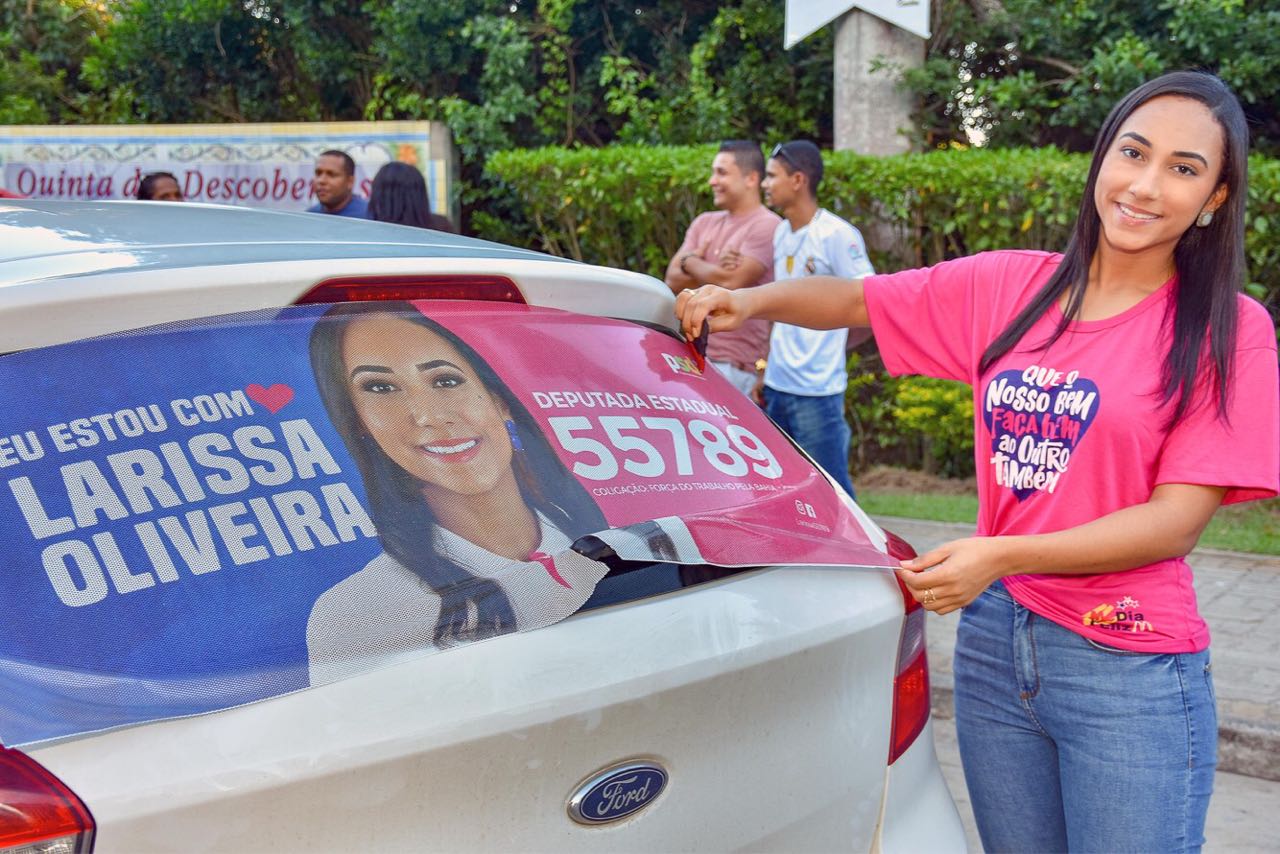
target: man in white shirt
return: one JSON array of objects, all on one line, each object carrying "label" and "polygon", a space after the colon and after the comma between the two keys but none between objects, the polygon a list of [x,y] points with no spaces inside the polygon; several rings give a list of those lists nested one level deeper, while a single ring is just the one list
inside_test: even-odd
[{"label": "man in white shirt", "polygon": [[[821,331],[774,322],[770,339],[770,353],[764,377],[766,412],[853,496],[849,470],[850,429],[844,417],[844,396],[848,381],[846,366],[847,329]],[[777,145],[769,157],[764,184],[766,202],[784,216],[774,233],[774,280],[778,281],[814,275],[860,278],[873,273],[860,232],[848,222],[818,206],[816,193],[824,171],[820,150],[812,142],[797,140]]]}]

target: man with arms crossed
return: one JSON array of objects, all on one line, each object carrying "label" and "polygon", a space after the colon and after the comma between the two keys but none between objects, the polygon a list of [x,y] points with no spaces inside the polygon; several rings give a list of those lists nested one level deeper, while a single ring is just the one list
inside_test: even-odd
[{"label": "man with arms crossed", "polygon": [[[681,246],[669,263],[664,280],[675,293],[709,283],[732,289],[755,286],[772,281],[773,232],[781,219],[761,203],[760,190],[765,161],[757,144],[745,141],[724,141],[714,159],[709,182],[717,211],[705,212],[694,219]],[[769,323],[752,319],[737,330],[717,334],[708,340],[707,359],[743,393],[760,403],[759,373],[764,368],[768,345]]]},{"label": "man with arms crossed", "polygon": [[[844,417],[844,396],[848,381],[846,366],[847,329],[821,331],[775,322],[771,332],[769,361],[764,377],[766,413],[802,447],[852,496],[854,492],[849,474],[850,429]],[[824,172],[820,150],[812,142],[797,140],[775,146],[767,165],[764,186],[767,203],[784,216],[773,237],[774,280],[778,281],[814,275],[860,278],[873,273],[860,232],[846,221],[818,206],[816,192]]]},{"label": "man with arms crossed", "polygon": [[355,161],[343,151],[329,150],[322,153],[316,161],[313,184],[318,203],[307,209],[310,212],[364,219],[368,219],[368,205],[364,198],[354,195],[355,173]]}]

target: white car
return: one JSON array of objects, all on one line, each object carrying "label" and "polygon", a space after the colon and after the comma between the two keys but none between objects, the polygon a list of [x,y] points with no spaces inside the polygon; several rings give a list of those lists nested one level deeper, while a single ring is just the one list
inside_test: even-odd
[{"label": "white car", "polygon": [[[5,622],[0,644],[0,851],[905,851],[963,850],[965,836],[933,751],[923,614],[887,568],[910,547],[878,528],[747,401],[701,366],[676,331],[669,289],[650,277],[441,233],[314,215],[160,203],[68,203],[4,200],[0,218],[0,476]],[[461,622],[446,631],[446,589],[415,582],[376,509],[355,475],[345,484],[355,440],[325,421],[318,364],[337,358],[316,341],[326,318],[385,315],[326,306],[347,301],[405,301],[459,333],[511,390],[500,401],[510,445],[497,427],[410,441],[403,462],[378,434],[371,437],[403,471],[470,463],[501,445],[497,483],[543,440],[605,515],[586,535],[548,517],[569,501],[554,493],[544,509],[520,480],[524,504],[481,521],[495,555],[531,518],[541,540],[524,558],[503,559],[486,590],[506,592],[498,618],[478,595],[457,606]],[[363,352],[350,325],[339,339],[338,385],[353,383],[356,432],[373,434],[408,382],[394,375],[402,355],[415,371],[454,370],[423,385],[423,395],[467,386],[467,368],[414,351],[430,334],[401,319]],[[480,577],[476,543],[432,527],[432,542]],[[423,473],[405,501],[431,500],[440,487]],[[415,429],[428,430],[435,411],[407,405]]]}]

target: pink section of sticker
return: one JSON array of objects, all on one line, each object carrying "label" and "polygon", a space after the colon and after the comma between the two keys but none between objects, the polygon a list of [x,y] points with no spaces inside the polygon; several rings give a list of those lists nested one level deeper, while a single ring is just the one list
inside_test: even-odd
[{"label": "pink section of sticker", "polygon": [[532,416],[567,469],[577,478],[614,527],[678,515],[687,525],[705,561],[726,566],[799,563],[889,566],[897,564],[875,546],[824,476],[798,452],[757,407],[712,369],[700,370],[684,341],[631,323],[578,316],[548,309],[513,306],[487,310],[481,318],[465,305],[423,301],[418,308],[459,335],[490,363]]}]

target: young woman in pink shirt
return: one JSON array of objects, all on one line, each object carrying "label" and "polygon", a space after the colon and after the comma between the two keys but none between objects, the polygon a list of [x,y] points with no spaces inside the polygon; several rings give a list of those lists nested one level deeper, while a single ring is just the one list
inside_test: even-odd
[{"label": "young woman in pink shirt", "polygon": [[917,270],[856,280],[806,279],[731,293],[710,286],[681,294],[676,306],[686,335],[732,328],[751,316],[820,328],[870,325],[889,370],[961,380],[974,386],[979,512],[977,536],[947,543],[903,565],[898,576],[925,608],[944,614],[963,607],[955,657],[957,725],[966,778],[984,847],[990,850],[1198,851],[1216,763],[1216,724],[1206,625],[1200,617],[1185,557],[1220,504],[1274,496],[1280,486],[1280,405],[1274,325],[1263,306],[1242,295],[1248,127],[1234,94],[1213,75],[1177,71],[1140,86],[1115,105],[1099,132],[1075,229],[1063,253],[1018,251],[986,253]]}]

